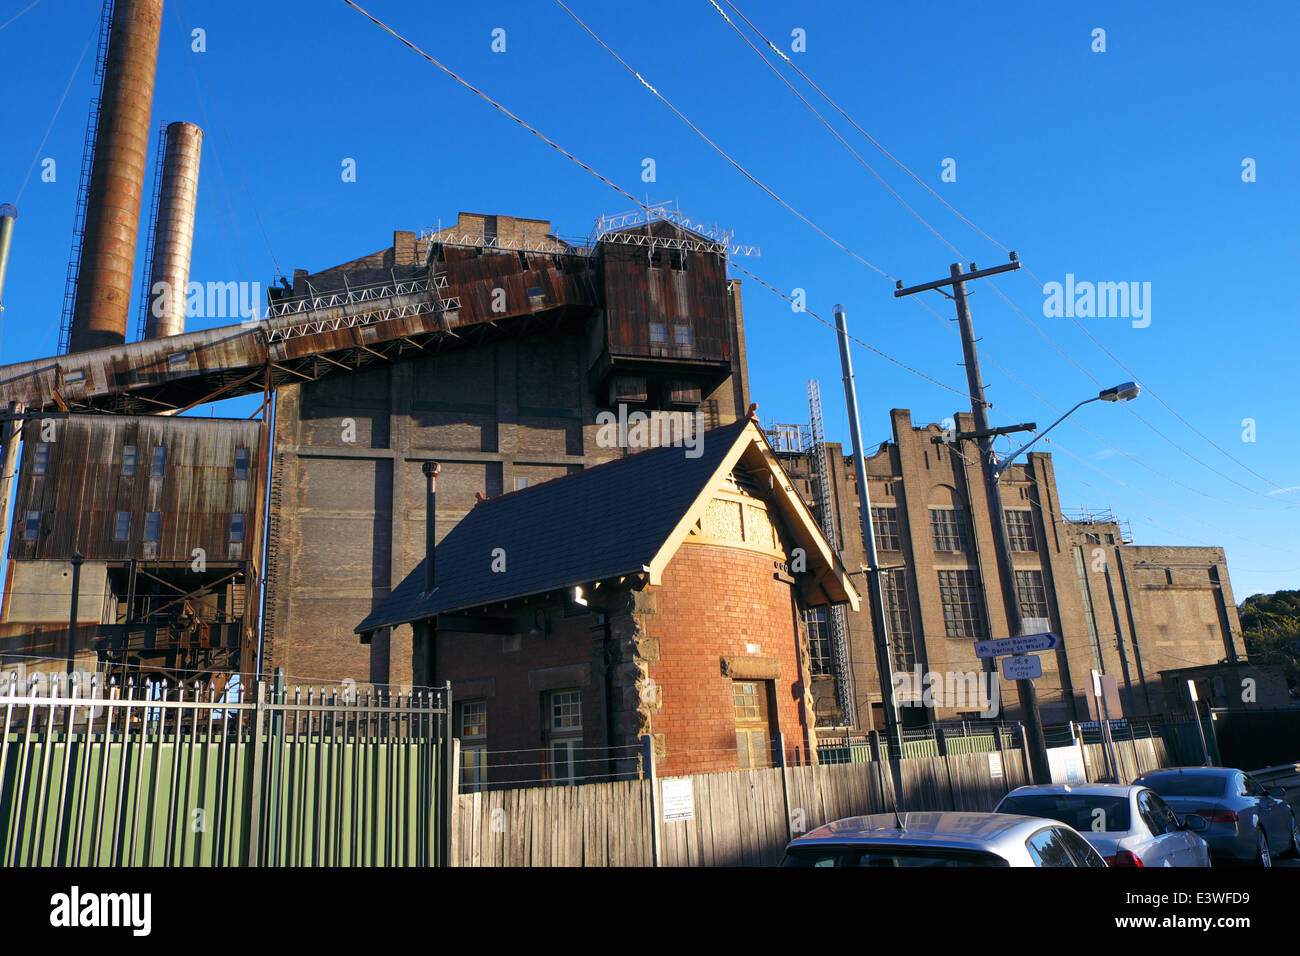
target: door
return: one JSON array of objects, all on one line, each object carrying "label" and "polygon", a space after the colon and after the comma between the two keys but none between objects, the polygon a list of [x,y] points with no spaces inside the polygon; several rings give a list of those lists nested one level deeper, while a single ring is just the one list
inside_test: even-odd
[{"label": "door", "polygon": [[764,768],[773,766],[771,712],[771,682],[760,680],[733,680],[733,697],[735,713],[738,765],[740,769]]},{"label": "door", "polygon": [[1282,801],[1269,795],[1259,783],[1248,775],[1243,774],[1245,795],[1257,804],[1260,819],[1265,829],[1271,853],[1282,853],[1288,848],[1290,841],[1290,816],[1289,805]]}]

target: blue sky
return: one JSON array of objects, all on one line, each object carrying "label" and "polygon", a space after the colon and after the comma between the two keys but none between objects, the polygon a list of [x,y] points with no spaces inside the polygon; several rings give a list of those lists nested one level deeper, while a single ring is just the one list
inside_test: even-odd
[{"label": "blue sky", "polygon": [[[1130,521],[1137,543],[1223,545],[1237,597],[1300,585],[1300,458],[1293,432],[1298,309],[1292,279],[1300,252],[1300,134],[1293,43],[1300,21],[1296,4],[1123,3],[890,4],[735,0],[742,11],[785,51],[801,28],[807,51],[789,55],[865,129],[962,214],[1018,255],[1040,281],[1150,282],[1150,325],[1119,318],[1047,318],[1042,290],[1024,271],[997,279],[998,289],[1053,342],[1048,342],[985,283],[972,285],[971,301],[994,424],[1053,420],[1061,409],[1129,375],[1089,338],[1089,333],[1149,387],[1130,409],[1093,403],[1052,434],[1063,505],[1111,508]],[[555,152],[337,0],[208,3],[172,0],[166,8],[153,121],[194,121],[206,130],[192,279],[270,283],[277,270],[320,269],[389,245],[392,231],[454,221],[459,210],[548,218],[560,234],[585,236],[599,214],[628,210],[629,201]],[[941,382],[965,389],[955,329],[915,301],[892,298],[892,283],[837,248],[746,180],[616,63],[552,0],[460,4],[367,0],[361,4],[626,190],[722,225],[763,254],[736,262],[786,293],[806,289],[808,307],[826,316],[843,301],[854,334]],[[636,4],[565,0],[572,10],[697,125],[777,194],[857,254],[908,285],[940,277],[958,257],[865,171],[704,0]],[[92,44],[43,147],[39,144],[99,15],[93,1],[0,0],[0,43],[8,90],[0,106],[0,201],[21,200],[0,329],[0,363],[55,352],[95,49]],[[848,442],[834,333],[746,278],[744,300],[751,388],[763,421],[807,421],[806,380],[820,379],[829,437]],[[855,346],[854,359],[867,444],[889,438],[889,408],[909,407],[916,422],[939,421],[964,408],[962,398]],[[947,240],[982,267],[1005,261],[1006,253],[967,226],[785,71],[872,167]],[[931,292],[926,304],[946,320],[952,304]],[[56,181],[42,182],[40,159],[56,160]],[[956,160],[956,182],[941,182],[943,160]],[[654,158],[657,182],[642,182],[643,159]],[[191,52],[193,29],[205,30],[206,52]],[[1106,52],[1092,52],[1095,28],[1105,29]],[[1254,159],[1257,181],[1242,182],[1244,159]],[[505,53],[491,50],[495,28],[505,29]],[[356,182],[342,180],[344,160],[356,160]],[[227,403],[216,414],[248,414],[244,404]]]}]

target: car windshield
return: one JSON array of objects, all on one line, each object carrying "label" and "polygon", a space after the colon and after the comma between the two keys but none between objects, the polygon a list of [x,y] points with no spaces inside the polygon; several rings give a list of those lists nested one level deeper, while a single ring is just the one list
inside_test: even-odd
[{"label": "car windshield", "polygon": [[1032,793],[1007,796],[998,808],[998,812],[1018,814],[1057,820],[1082,833],[1106,831],[1113,832],[1127,832],[1131,827],[1129,797],[1123,796],[1076,794]]},{"label": "car windshield", "polygon": [[891,868],[916,867],[993,867],[1010,865],[1005,859],[992,853],[983,851],[927,847],[889,846],[827,846],[805,845],[788,849],[782,867],[882,867]]},{"label": "car windshield", "polygon": [[1163,797],[1193,796],[1198,797],[1217,797],[1224,796],[1227,789],[1229,778],[1223,775],[1202,774],[1158,774],[1139,778],[1136,782],[1153,790]]}]

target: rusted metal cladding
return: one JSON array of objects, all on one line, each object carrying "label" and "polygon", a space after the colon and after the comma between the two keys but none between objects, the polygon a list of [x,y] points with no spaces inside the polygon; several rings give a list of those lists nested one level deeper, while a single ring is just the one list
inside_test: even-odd
[{"label": "rusted metal cladding", "polygon": [[265,424],[259,421],[150,416],[71,415],[64,419],[26,422],[9,555],[16,560],[67,559],[77,550],[88,560],[192,561],[195,549],[202,548],[207,564],[250,561],[256,569],[261,563],[261,492],[264,487]]},{"label": "rusted metal cladding", "polygon": [[[602,244],[606,314],[608,319],[608,350],[612,356],[680,359],[710,362],[731,361],[731,323],[726,284],[726,264],[722,256],[712,252],[606,242]],[[690,238],[690,234],[662,222],[630,230],[663,239]]]},{"label": "rusted metal cladding", "polygon": [[153,244],[153,260],[148,288],[149,304],[145,338],[151,339],[180,334],[185,331],[186,292],[189,279],[200,161],[203,133],[198,126],[186,122],[174,122],[167,126],[163,166]]},{"label": "rusted metal cladding", "polygon": [[78,351],[124,343],[128,323],[135,250],[150,134],[150,117],[163,4],[163,0],[116,0],[103,80],[103,88],[74,307],[69,351]]}]

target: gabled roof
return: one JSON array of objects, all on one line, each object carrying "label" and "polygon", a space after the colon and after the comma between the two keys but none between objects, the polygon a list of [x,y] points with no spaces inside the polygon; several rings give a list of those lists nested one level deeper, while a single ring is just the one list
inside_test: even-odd
[{"label": "gabled roof", "polygon": [[[360,633],[425,619],[441,613],[480,607],[618,577],[646,574],[651,585],[661,583],[663,570],[728,474],[741,462],[752,472],[769,471],[776,510],[807,557],[808,575],[804,589],[812,604],[848,602],[856,611],[859,597],[845,570],[793,488],[757,424],[748,419],[705,433],[693,450],[701,454],[690,458],[686,447],[664,447],[645,451],[479,503],[436,547],[436,584],[432,595],[423,595],[423,561],[354,629]],[[495,549],[504,551],[506,571],[492,571]]]}]

